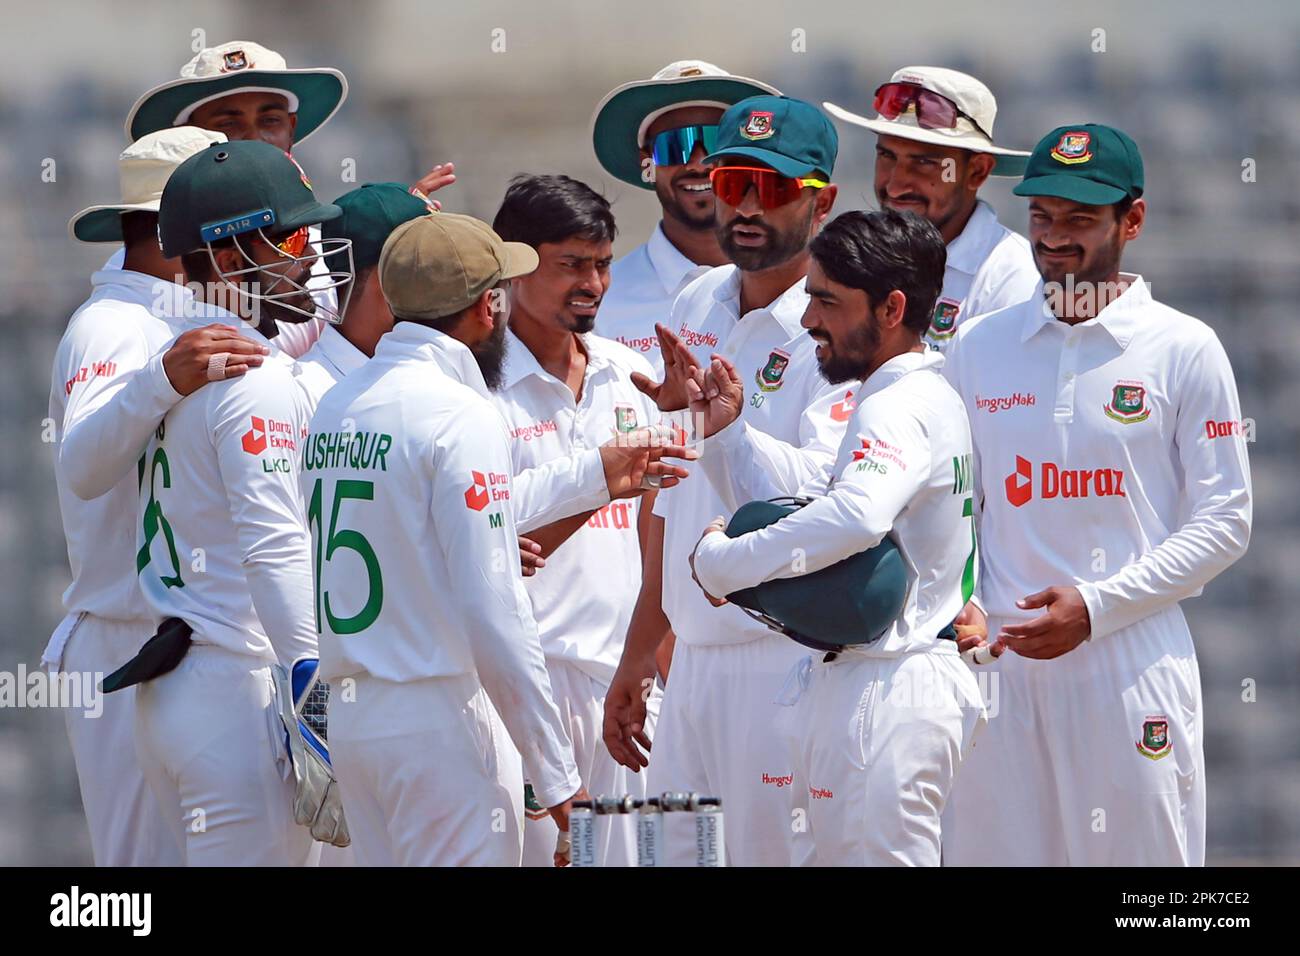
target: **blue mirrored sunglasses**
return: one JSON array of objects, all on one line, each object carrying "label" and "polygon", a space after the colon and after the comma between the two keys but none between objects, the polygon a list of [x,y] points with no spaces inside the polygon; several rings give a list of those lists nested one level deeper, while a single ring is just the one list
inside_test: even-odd
[{"label": "blue mirrored sunglasses", "polygon": [[666,130],[655,136],[651,145],[652,160],[656,166],[684,165],[688,163],[697,145],[702,144],[706,155],[713,152],[717,139],[718,125],[696,125]]}]

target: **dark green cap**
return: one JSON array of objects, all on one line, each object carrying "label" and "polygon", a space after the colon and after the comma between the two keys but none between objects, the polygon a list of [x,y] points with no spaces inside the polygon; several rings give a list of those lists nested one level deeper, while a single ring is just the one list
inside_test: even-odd
[{"label": "dark green cap", "polygon": [[207,243],[262,228],[272,235],[337,218],[342,212],[336,205],[319,203],[301,166],[286,153],[264,141],[238,141],[216,144],[186,159],[172,174],[163,190],[159,210],[159,233],[163,254],[169,258],[204,248]]},{"label": "dark green cap", "polygon": [[1023,180],[1012,189],[1019,196],[1053,196],[1088,205],[1111,205],[1127,197],[1136,198],[1142,196],[1144,185],[1144,167],[1137,145],[1126,133],[1099,123],[1057,127],[1039,142],[1029,158]]},{"label": "dark green cap", "polygon": [[830,120],[812,104],[788,96],[753,96],[731,106],[719,120],[718,136],[714,151],[706,158],[706,162],[717,162],[725,157],[742,157],[754,160],[788,177],[808,177],[818,172],[828,179],[832,175],[838,148],[838,135]]},{"label": "dark green cap", "polygon": [[429,200],[412,195],[406,186],[399,183],[388,182],[365,184],[337,198],[334,202],[342,211],[342,215],[322,226],[322,240],[339,238],[351,240],[354,271],[358,272],[378,264],[384,243],[396,227],[412,219],[435,212],[436,208]]}]

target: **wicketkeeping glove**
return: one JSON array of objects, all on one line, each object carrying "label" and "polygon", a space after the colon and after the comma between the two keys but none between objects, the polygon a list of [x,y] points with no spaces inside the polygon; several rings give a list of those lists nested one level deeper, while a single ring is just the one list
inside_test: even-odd
[{"label": "wicketkeeping glove", "polygon": [[326,705],[330,686],[317,680],[318,660],[314,658],[301,658],[294,663],[291,676],[279,664],[274,669],[281,719],[295,779],[294,822],[309,828],[314,839],[340,847],[349,846],[350,840],[338,785],[333,773],[327,746]]}]

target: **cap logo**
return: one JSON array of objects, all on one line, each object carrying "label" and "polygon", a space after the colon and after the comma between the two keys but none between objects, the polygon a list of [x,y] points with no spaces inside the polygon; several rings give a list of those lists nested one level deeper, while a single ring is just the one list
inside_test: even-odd
[{"label": "cap logo", "polygon": [[697,67],[690,67],[682,70],[679,74],[680,77],[687,77],[703,75],[703,71]]},{"label": "cap logo", "polygon": [[309,190],[313,190],[312,184],[304,170],[294,157],[290,153],[286,152],[284,154],[295,167],[299,174],[301,181]]},{"label": "cap logo", "polygon": [[227,52],[223,55],[223,63],[221,69],[222,73],[247,69],[249,65],[245,52],[241,49]]},{"label": "cap logo", "polygon": [[769,138],[775,134],[773,122],[774,116],[773,112],[767,111],[757,111],[750,114],[746,121],[740,126],[740,134],[751,141]]},{"label": "cap logo", "polygon": [[1091,135],[1088,131],[1072,131],[1063,134],[1057,144],[1051,151],[1051,156],[1058,161],[1069,165],[1084,163],[1093,158],[1093,154],[1090,149]]}]

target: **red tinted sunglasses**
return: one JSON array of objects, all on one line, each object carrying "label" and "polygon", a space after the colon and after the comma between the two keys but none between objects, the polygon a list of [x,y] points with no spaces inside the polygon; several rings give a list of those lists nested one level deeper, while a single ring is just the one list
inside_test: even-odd
[{"label": "red tinted sunglasses", "polygon": [[739,206],[751,187],[756,189],[760,205],[765,209],[774,209],[799,199],[804,187],[823,188],[828,185],[827,181],[806,177],[787,177],[771,169],[751,167],[719,166],[710,171],[710,180],[715,196],[730,206]]},{"label": "red tinted sunglasses", "polygon": [[308,243],[309,233],[308,227],[304,226],[275,243],[275,247],[282,252],[290,256],[297,257],[301,255]]},{"label": "red tinted sunglasses", "polygon": [[991,139],[991,135],[971,116],[958,108],[953,101],[942,95],[911,83],[890,82],[883,85],[876,91],[873,107],[884,119],[895,120],[911,108],[915,109],[918,125],[925,129],[954,129],[959,116],[972,122],[976,129]]}]

